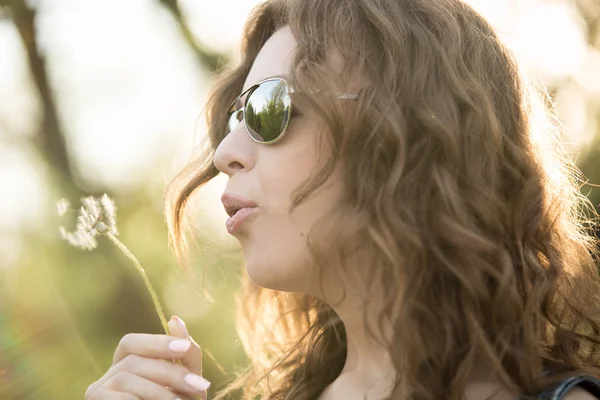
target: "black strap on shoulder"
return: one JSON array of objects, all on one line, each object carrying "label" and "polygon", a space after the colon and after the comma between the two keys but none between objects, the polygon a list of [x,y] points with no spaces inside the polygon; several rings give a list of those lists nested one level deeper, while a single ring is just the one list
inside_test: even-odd
[{"label": "black strap on shoulder", "polygon": [[586,390],[599,399],[600,399],[600,379],[590,376],[579,376],[575,377],[569,378],[561,382],[551,391],[546,392],[540,395],[539,400],[562,400],[567,393],[576,386],[578,386]]}]

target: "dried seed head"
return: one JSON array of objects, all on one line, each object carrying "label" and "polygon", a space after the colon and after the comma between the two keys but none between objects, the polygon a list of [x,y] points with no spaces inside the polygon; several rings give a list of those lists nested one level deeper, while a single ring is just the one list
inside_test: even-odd
[{"label": "dried seed head", "polygon": [[63,198],[57,202],[57,208],[59,216],[64,216],[68,210],[70,206],[70,202],[67,199]]},{"label": "dried seed head", "polygon": [[[105,194],[99,198],[91,196],[81,198],[82,205],[78,213],[77,224],[74,232],[67,232],[65,228],[61,226],[58,231],[61,237],[73,246],[86,250],[91,250],[97,247],[97,242],[96,237],[102,234],[110,233],[114,235],[118,235],[116,224],[116,207],[114,201]],[[61,199],[57,204],[59,215],[65,215],[69,202],[65,199]]]},{"label": "dried seed head", "polygon": [[78,231],[72,232],[67,232],[64,227],[60,226],[59,229],[59,233],[62,239],[66,240],[70,244],[75,247],[79,248],[83,250],[92,250],[97,247],[98,243],[94,235]]},{"label": "dried seed head", "polygon": [[107,194],[103,194],[103,195],[100,199],[100,201],[103,211],[104,218],[101,220],[106,224],[108,231],[115,235],[119,235],[116,226],[116,207],[115,203]]}]

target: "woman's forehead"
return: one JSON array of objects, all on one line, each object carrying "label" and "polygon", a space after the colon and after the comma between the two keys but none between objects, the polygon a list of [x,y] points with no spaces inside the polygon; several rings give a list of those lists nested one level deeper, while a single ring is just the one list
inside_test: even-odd
[{"label": "woman's forehead", "polygon": [[288,26],[284,26],[273,34],[266,42],[259,52],[245,81],[242,91],[244,91],[256,83],[273,76],[286,76],[290,70],[292,64],[294,53],[297,43]]}]

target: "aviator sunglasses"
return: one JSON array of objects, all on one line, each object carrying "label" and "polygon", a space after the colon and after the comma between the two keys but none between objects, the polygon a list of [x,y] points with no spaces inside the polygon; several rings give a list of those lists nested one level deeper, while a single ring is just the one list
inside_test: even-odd
[{"label": "aviator sunglasses", "polygon": [[[258,82],[240,94],[232,103],[228,110],[227,119],[226,136],[243,120],[247,132],[254,141],[265,144],[270,144],[279,141],[287,130],[292,112],[292,104],[290,94],[295,92],[283,77],[273,77]],[[357,94],[339,94],[338,98],[354,100],[357,98]],[[247,94],[245,102],[240,101]]]}]

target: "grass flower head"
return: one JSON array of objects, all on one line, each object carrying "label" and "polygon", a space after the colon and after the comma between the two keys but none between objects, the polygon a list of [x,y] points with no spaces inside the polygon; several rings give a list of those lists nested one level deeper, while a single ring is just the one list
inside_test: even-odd
[{"label": "grass flower head", "polygon": [[[85,197],[81,199],[82,205],[79,210],[76,228],[73,232],[69,232],[62,226],[59,227],[59,233],[62,238],[75,247],[85,250],[93,250],[98,246],[97,237],[102,234],[110,234],[114,236],[118,236],[118,231],[116,225],[116,207],[114,201],[105,194],[98,198],[91,196]],[[70,207],[69,201],[63,198],[57,203],[57,207],[59,215],[64,216]]]}]

